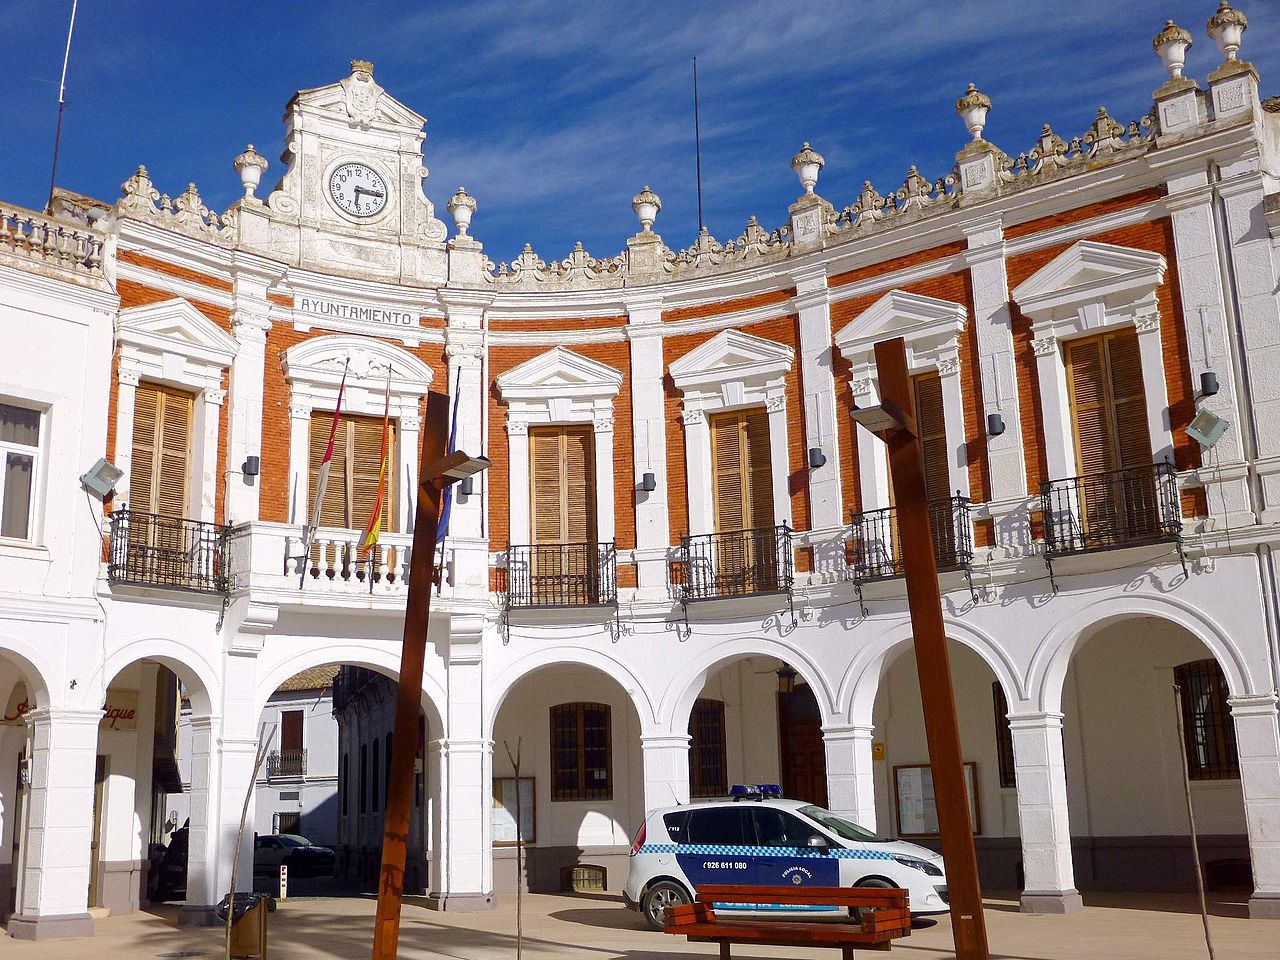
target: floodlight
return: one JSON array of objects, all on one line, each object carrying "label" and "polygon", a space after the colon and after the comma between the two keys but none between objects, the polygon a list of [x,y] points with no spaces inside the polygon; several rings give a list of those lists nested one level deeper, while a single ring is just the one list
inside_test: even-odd
[{"label": "floodlight", "polygon": [[87,491],[100,499],[104,499],[110,495],[119,479],[123,476],[123,472],[104,458],[99,458],[95,463],[80,479]]},{"label": "floodlight", "polygon": [[1198,442],[1206,449],[1212,448],[1224,435],[1230,424],[1209,410],[1201,408],[1185,429],[1187,434]]}]

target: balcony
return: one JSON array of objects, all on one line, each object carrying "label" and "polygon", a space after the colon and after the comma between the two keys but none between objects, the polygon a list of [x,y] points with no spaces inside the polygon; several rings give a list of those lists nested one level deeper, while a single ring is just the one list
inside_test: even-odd
[{"label": "balcony", "polygon": [[507,566],[508,589],[506,606],[508,610],[525,609],[579,607],[617,604],[616,549],[613,543],[587,543],[519,545],[509,547]]},{"label": "balcony", "polygon": [[307,750],[288,750],[272,751],[267,758],[267,779],[288,778],[301,778],[306,776],[307,770]]},{"label": "balcony", "polygon": [[27,266],[34,262],[51,269],[79,277],[86,277],[105,285],[103,249],[106,237],[97,230],[77,226],[25,209],[4,205],[0,209],[0,259],[16,260]]},{"label": "balcony", "polygon": [[302,535],[287,537],[284,546],[286,575],[297,578],[304,590],[309,586],[322,587],[328,592],[367,593],[406,593],[407,587],[412,535],[382,533],[377,544],[362,558],[359,552],[359,544],[364,532],[358,530],[331,528],[321,528],[314,533],[308,554],[303,556]]},{"label": "balcony", "polygon": [[787,525],[682,537],[679,553],[681,603],[785,592],[790,596],[794,583],[794,572],[791,530]]},{"label": "balcony", "polygon": [[[860,583],[903,576],[904,570],[896,507],[852,514],[851,572],[855,583]],[[966,497],[957,496],[929,503],[929,519],[938,571],[967,569],[972,560],[973,544],[970,500]]]},{"label": "balcony", "polygon": [[1181,511],[1174,467],[1166,462],[1049,482],[1042,484],[1041,501],[1044,529],[1045,556],[1052,576],[1052,558],[1160,542],[1175,542],[1181,555]]},{"label": "balcony", "polygon": [[108,567],[108,581],[113,584],[175,589],[225,595],[229,589],[228,564],[228,527],[196,520],[155,515],[124,509],[111,513]]}]

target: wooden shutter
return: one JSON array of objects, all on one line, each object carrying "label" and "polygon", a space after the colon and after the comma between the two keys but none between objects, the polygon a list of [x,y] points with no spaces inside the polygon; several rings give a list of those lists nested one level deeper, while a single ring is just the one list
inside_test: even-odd
[{"label": "wooden shutter", "polygon": [[[342,415],[335,440],[333,456],[320,519],[321,526],[363,530],[370,518],[376,498],[380,465],[383,418]],[[320,466],[323,459],[333,421],[333,412],[312,413],[309,448],[309,504],[315,504]],[[389,427],[387,491],[384,501],[382,530],[387,533],[396,531],[397,423],[393,419]]]},{"label": "wooden shutter", "polygon": [[138,511],[172,517],[185,517],[187,513],[187,496],[194,401],[193,394],[154,384],[140,383],[135,392],[134,430],[130,470],[130,507]]},{"label": "wooden shutter", "polygon": [[281,711],[280,746],[282,752],[295,752],[303,750],[303,711],[299,710]]},{"label": "wooden shutter", "polygon": [[530,480],[531,536],[533,544],[593,543],[595,538],[594,462],[593,433],[590,427],[558,427],[530,430]]},{"label": "wooden shutter", "polygon": [[774,526],[773,488],[767,411],[761,408],[718,414],[711,419],[716,530],[723,532]]},{"label": "wooden shutter", "polygon": [[1130,467],[1145,466],[1152,464],[1152,453],[1146,419],[1145,397],[1137,335],[1132,329],[1121,331],[1068,344],[1068,382],[1075,432],[1077,463],[1082,477]]},{"label": "wooden shutter", "polygon": [[950,482],[944,403],[941,377],[935,373],[920,374],[913,378],[915,413],[918,431],[922,445],[927,499],[932,503],[948,499],[953,495]]},{"label": "wooden shutter", "polygon": [[1146,402],[1137,332],[1127,329],[1108,336],[1105,341],[1109,385],[1112,402],[1112,416],[1116,445],[1115,466],[1120,469],[1152,465],[1153,457],[1146,414]]}]

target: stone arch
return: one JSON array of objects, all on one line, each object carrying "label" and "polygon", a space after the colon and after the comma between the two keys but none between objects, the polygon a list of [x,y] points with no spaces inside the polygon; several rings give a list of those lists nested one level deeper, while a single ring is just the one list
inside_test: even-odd
[{"label": "stone arch", "polygon": [[[62,684],[55,681],[60,672],[44,653],[30,644],[8,635],[0,635],[0,659],[9,659],[15,663],[27,688],[28,696],[34,698],[36,703],[43,705],[51,705],[52,690],[62,690]],[[6,704],[0,703],[1,710]]]},{"label": "stone arch", "polygon": [[197,649],[169,638],[157,637],[144,637],[134,639],[116,647],[107,655],[100,673],[101,687],[86,683],[81,699],[84,707],[98,707],[111,681],[130,665],[142,661],[150,660],[161,664],[170,670],[182,681],[190,696],[193,714],[198,715],[216,715],[221,712],[215,707],[220,701],[221,686],[218,669]]},{"label": "stone arch", "polygon": [[518,683],[540,669],[551,666],[580,665],[596,669],[615,681],[628,695],[640,721],[641,735],[647,735],[655,723],[655,712],[652,697],[644,684],[630,667],[616,657],[590,647],[570,645],[558,645],[553,648],[539,649],[523,656],[508,665],[498,674],[490,688],[491,695],[484,708],[484,728],[486,735],[491,734],[503,702]]},{"label": "stone arch", "polygon": [[[743,637],[721,642],[692,660],[687,668],[677,675],[668,686],[660,704],[656,718],[660,725],[670,725],[679,733],[684,733],[684,724],[703,685],[712,671],[732,661],[752,656],[768,656],[781,661],[796,670],[810,687],[818,703],[824,724],[831,722],[837,713],[831,685],[815,660],[802,650],[768,637]],[[677,721],[683,716],[684,722]]]},{"label": "stone arch", "polygon": [[[269,666],[259,679],[254,698],[255,716],[260,715],[273,693],[289,678],[307,669],[332,663],[366,667],[387,675],[393,679],[397,677],[401,666],[399,645],[380,643],[353,643],[349,642],[330,646],[311,647],[289,655]],[[424,706],[429,705],[437,722],[443,724],[447,715],[445,689],[439,679],[424,670],[423,679]]]},{"label": "stone arch", "polygon": [[[897,649],[911,641],[913,632],[909,621],[904,621],[883,633],[859,651],[842,678],[836,702],[842,706],[847,717],[856,722],[859,717],[869,722],[880,681],[881,670]],[[1010,703],[1027,699],[1027,688],[1020,670],[1005,650],[985,632],[965,622],[946,618],[944,624],[948,639],[964,645],[977,654],[994,673]]]},{"label": "stone arch", "polygon": [[1176,624],[1200,641],[1211,653],[1223,671],[1231,696],[1239,697],[1267,689],[1267,685],[1256,682],[1245,660],[1224,629],[1202,611],[1174,597],[1125,595],[1099,598],[1065,619],[1056,623],[1037,648],[1028,672],[1028,697],[1036,703],[1038,710],[1056,713],[1061,711],[1062,690],[1073,655],[1082,643],[1110,624],[1126,619],[1147,616]]}]

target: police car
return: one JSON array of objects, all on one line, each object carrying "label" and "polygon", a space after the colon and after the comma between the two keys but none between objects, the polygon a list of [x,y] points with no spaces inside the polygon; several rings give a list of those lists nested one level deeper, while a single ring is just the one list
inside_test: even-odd
[{"label": "police car", "polygon": [[[693,889],[704,884],[895,887],[907,889],[913,915],[947,912],[948,896],[941,856],[910,842],[883,839],[828,810],[802,801],[783,799],[777,785],[735,785],[729,799],[659,809],[649,813],[633,840],[623,898],[629,909],[639,910],[652,928],[662,930],[664,908],[691,902]],[[755,904],[742,906],[724,904],[716,910],[741,909],[751,913],[842,913],[839,907],[802,907]]]}]

